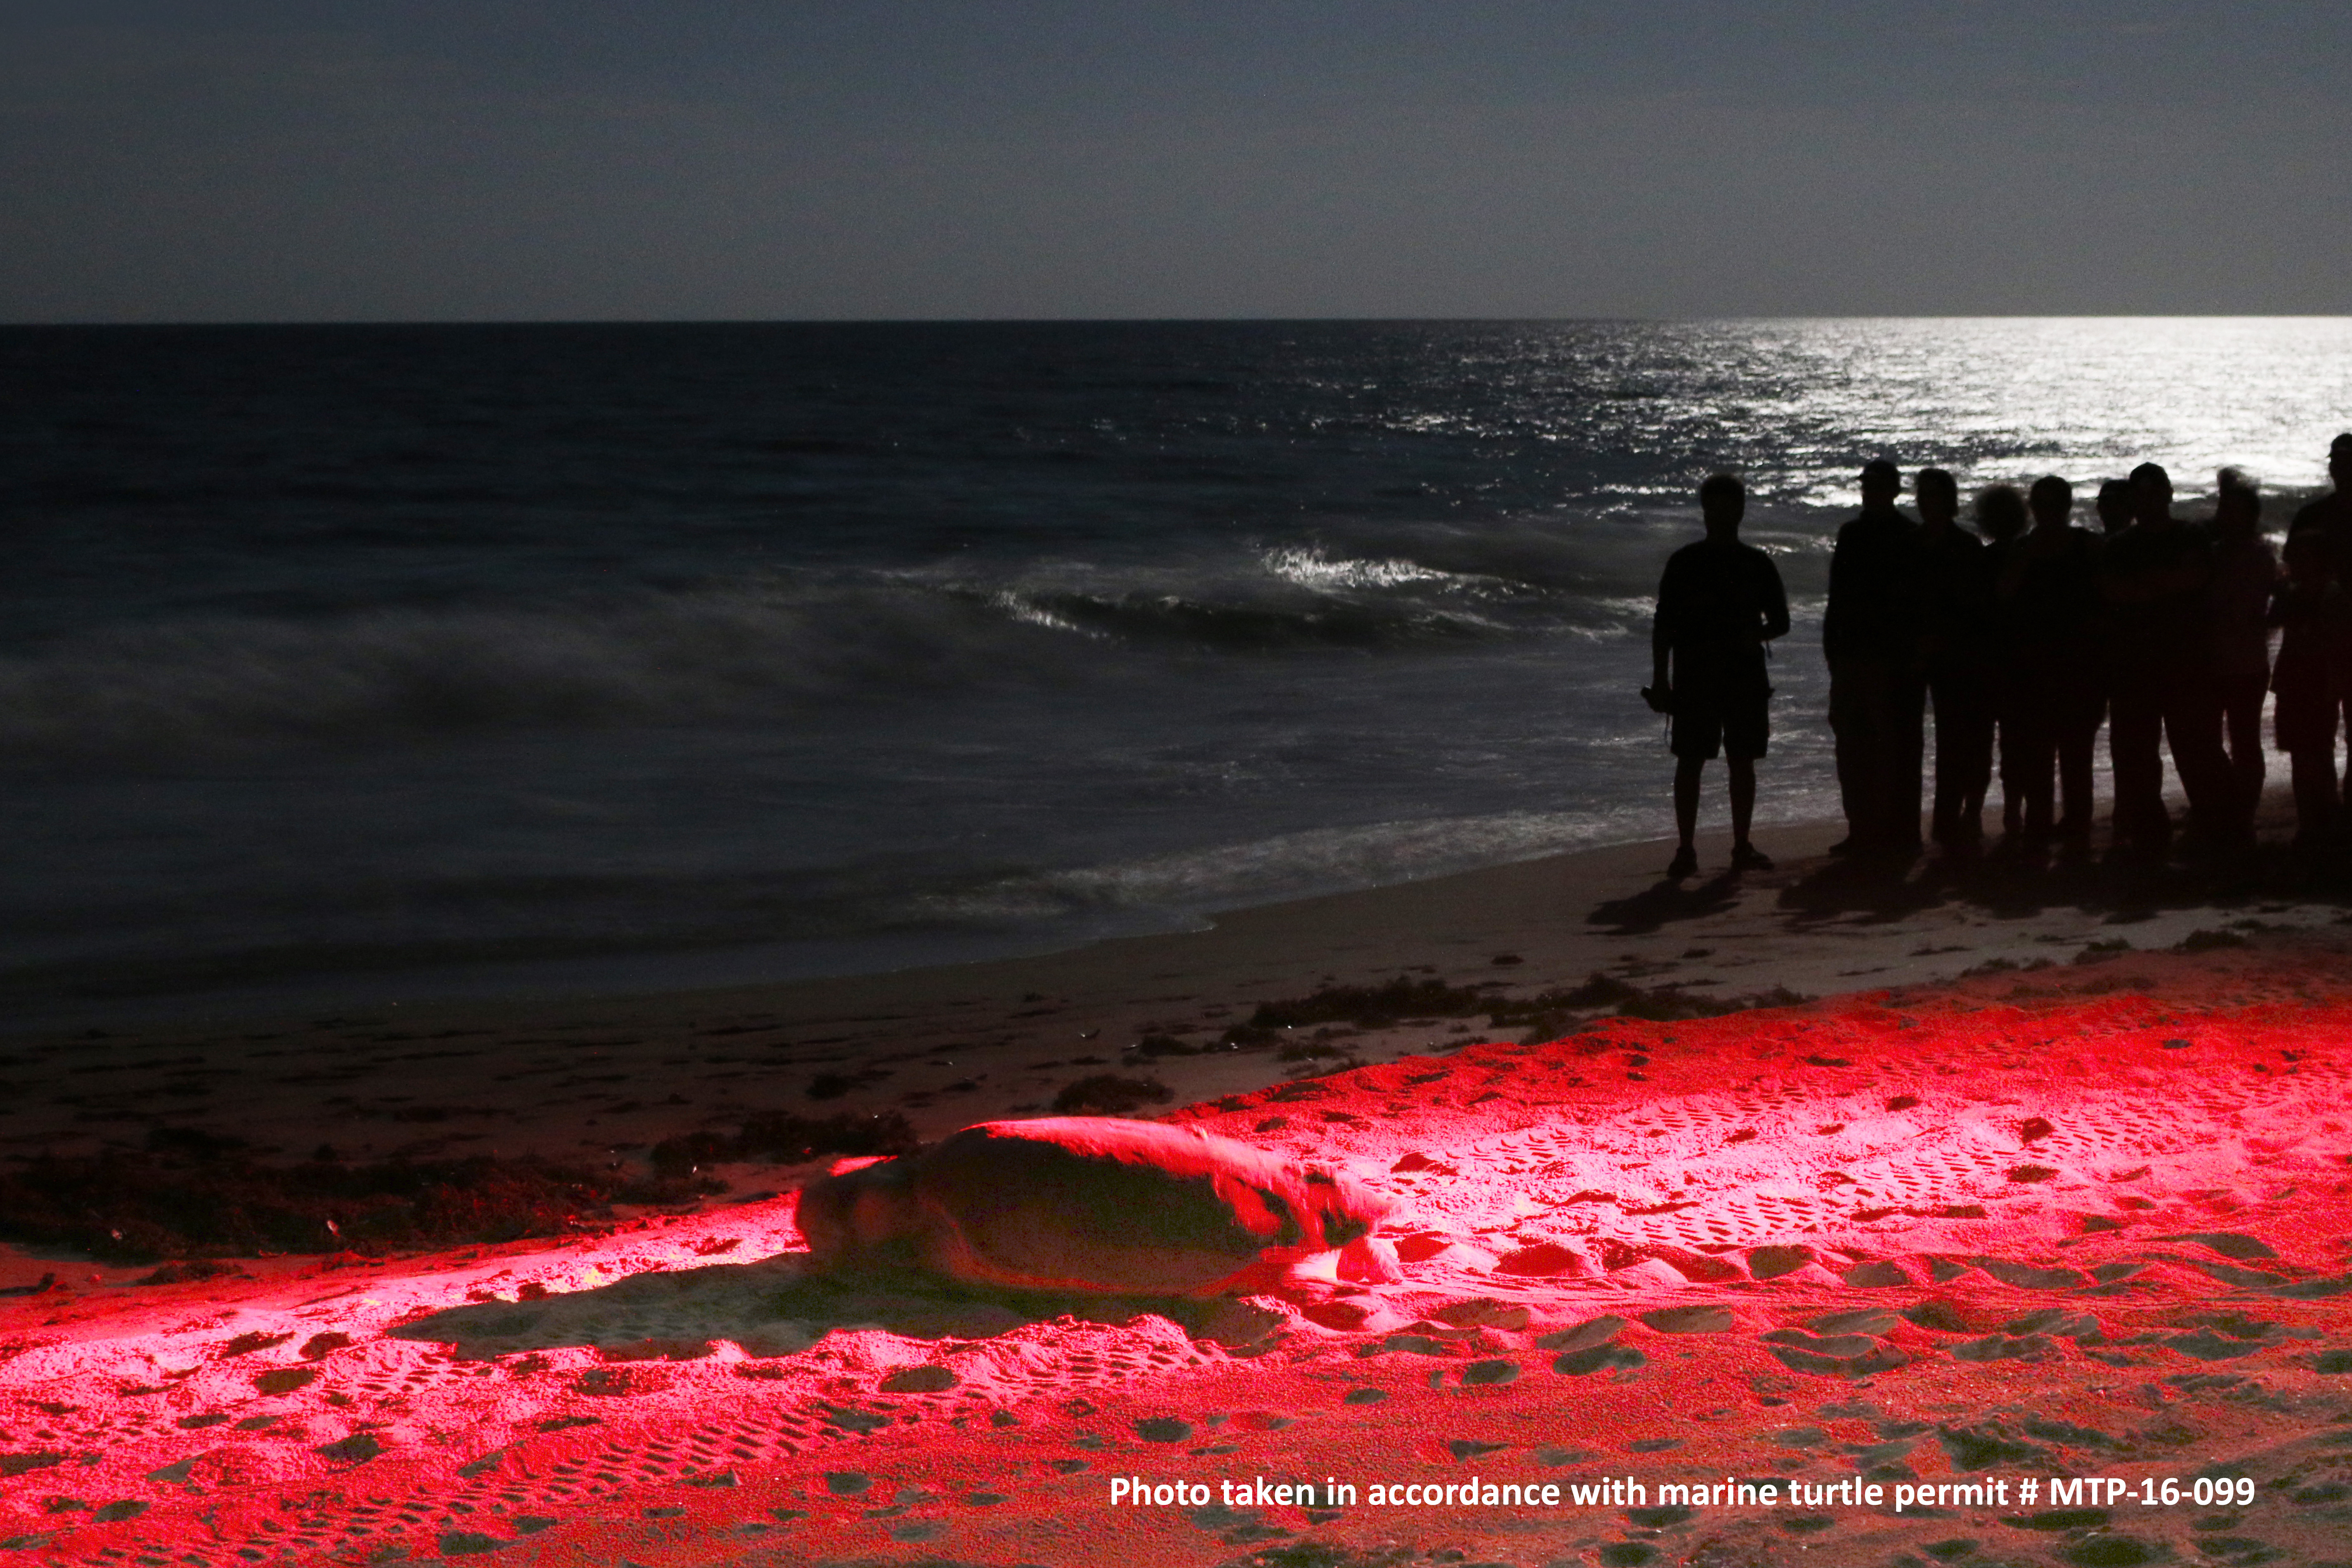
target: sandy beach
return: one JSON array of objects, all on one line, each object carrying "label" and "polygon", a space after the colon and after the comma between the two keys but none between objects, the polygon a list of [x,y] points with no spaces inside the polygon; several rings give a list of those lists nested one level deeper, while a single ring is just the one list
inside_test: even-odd
[{"label": "sandy beach", "polygon": [[7,6],[0,311],[0,1568],[2352,1568],[2352,294],[2342,155],[2352,10],[2254,6],[846,4]]},{"label": "sandy beach", "polygon": [[[290,1161],[325,1143],[347,1162],[528,1154],[637,1168],[656,1143],[767,1113],[901,1117],[925,1141],[978,1121],[1066,1110],[1089,1078],[1146,1084],[1135,1110],[1346,1167],[1389,1196],[1401,1283],[1308,1282],[1278,1297],[1188,1304],[862,1292],[806,1276],[792,1194],[827,1163],[713,1159],[700,1202],[583,1213],[565,1237],[383,1257],[289,1251],[202,1279],[20,1244],[0,1258],[0,1548],[54,1562],[384,1562],[486,1553],[530,1563],[1129,1562],[1265,1564],[2294,1561],[2352,1554],[2346,1479],[2347,1075],[2345,907],[2281,859],[2226,874],[1979,863],[1853,868],[1822,857],[1828,828],[1764,836],[1778,871],[1661,883],[1664,845],[1638,845],[1223,916],[1211,930],[989,964],[687,995],[425,1007],[8,1041],[0,1150],[79,1156],[182,1129]],[[1559,1486],[1554,1503],[1370,1504],[1370,1486]],[[1727,1480],[1779,1486],[1774,1501],[1660,1502],[1658,1489]],[[1113,1481],[1208,1489],[1205,1502],[1113,1500]],[[1358,1489],[1271,1501],[1260,1479]],[[2070,1484],[2092,1475],[2129,1484],[2091,1507]]]},{"label": "sandy beach", "polygon": [[[1979,969],[2070,962],[2087,946],[2163,952],[2204,929],[2326,929],[2344,908],[2334,897],[2300,891],[2298,869],[2281,858],[2240,873],[2125,875],[2089,862],[2037,868],[2000,859],[1850,867],[1821,854],[1837,830],[1820,824],[1764,834],[1778,870],[1730,876],[1718,844],[1698,876],[1676,885],[1661,879],[1670,841],[1618,846],[1414,883],[1230,912],[1202,931],[1118,940],[1039,957],[747,988],[635,997],[390,1005],[366,1013],[226,1019],[10,1039],[0,1151],[77,1152],[138,1142],[152,1126],[194,1126],[298,1156],[322,1141],[359,1158],[622,1152],[766,1107],[812,1113],[900,1111],[926,1140],[983,1119],[1041,1112],[1074,1080],[1111,1072],[1156,1076],[1176,1106],[1263,1089],[1351,1057],[1367,1064],[1461,1045],[1486,1028],[1480,1016],[1302,1029],[1252,1049],[1225,1048],[1221,1037],[1265,1003],[1408,978],[1521,999],[1609,978],[1638,991],[1721,1005],[1937,983]],[[1571,1011],[1590,1016],[1624,1005],[1605,994]],[[819,1100],[806,1091],[823,1075],[844,1080]]]}]

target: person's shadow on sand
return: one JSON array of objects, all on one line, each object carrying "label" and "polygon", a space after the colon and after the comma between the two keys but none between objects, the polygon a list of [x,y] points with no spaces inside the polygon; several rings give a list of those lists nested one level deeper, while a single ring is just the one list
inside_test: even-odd
[{"label": "person's shadow on sand", "polygon": [[829,1275],[810,1271],[802,1254],[787,1254],[755,1262],[651,1270],[606,1285],[520,1300],[492,1300],[447,1309],[388,1331],[389,1337],[455,1345],[461,1358],[486,1360],[538,1351],[583,1347],[596,1350],[605,1362],[701,1359],[723,1341],[736,1343],[751,1358],[768,1358],[806,1351],[836,1329],[873,1328],[920,1340],[984,1339],[1064,1317],[1116,1326],[1148,1313],[1168,1318],[1191,1334],[1242,1351],[1265,1340],[1284,1320],[1279,1313],[1232,1299],[1163,1299],[981,1289],[911,1274]]},{"label": "person's shadow on sand", "polygon": [[1862,858],[1831,861],[1785,886],[1777,901],[1801,929],[1809,922],[1857,914],[1875,921],[1896,921],[1948,902],[1960,893],[1944,861],[1929,861],[1923,875],[1912,875],[1917,862],[1913,858]]},{"label": "person's shadow on sand", "polygon": [[2063,907],[2120,922],[2145,918],[2161,910],[2206,906],[2228,910],[2264,897],[2284,897],[2305,902],[2343,903],[2343,894],[2314,887],[2289,862],[2190,864],[2101,863],[2086,858],[2051,859],[2030,853],[1996,853],[1975,858],[1886,859],[1831,862],[1787,884],[1777,900],[1797,929],[1845,917],[1892,922],[1945,904],[1968,904],[1997,918],[2022,918]]},{"label": "person's shadow on sand", "polygon": [[1700,918],[1727,910],[1735,900],[1741,882],[1740,874],[1727,870],[1696,886],[1686,887],[1680,879],[1667,879],[1631,897],[1601,902],[1587,916],[1589,923],[1607,929],[1612,934],[1628,936],[1651,934],[1674,922]]}]

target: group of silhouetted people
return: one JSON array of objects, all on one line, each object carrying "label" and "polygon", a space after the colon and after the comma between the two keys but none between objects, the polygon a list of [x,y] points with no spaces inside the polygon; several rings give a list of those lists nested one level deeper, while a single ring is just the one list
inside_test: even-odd
[{"label": "group of silhouetted people", "polygon": [[[1916,520],[1897,509],[1903,479],[1892,461],[1874,460],[1861,471],[1862,511],[1837,533],[1822,627],[1837,774],[1848,833],[1833,853],[1905,856],[1920,848],[1927,712],[1936,714],[1928,834],[1949,853],[1968,853],[1984,841],[1983,814],[1998,763],[2004,835],[2021,847],[2086,849],[2092,834],[2095,739],[2108,724],[2116,851],[2158,858],[2174,844],[2174,819],[2164,800],[2161,748],[2168,744],[2189,805],[2184,843],[2212,854],[2250,848],[2266,769],[2260,722],[2266,694],[2275,693],[2274,744],[2290,758],[2300,849],[2329,842],[2346,814],[2335,765],[2338,716],[2352,695],[2352,433],[2329,450],[2335,490],[2294,515],[2281,560],[2262,532],[2262,493],[2246,475],[2224,468],[2210,522],[2177,517],[2169,476],[2152,462],[2098,490],[2098,531],[2074,525],[2074,487],[2058,477],[1979,491],[1966,524],[1954,476],[1929,467],[1913,478]],[[1746,496],[1738,479],[1717,474],[1699,489],[1707,537],[1672,555],[1658,591],[1650,704],[1671,715],[1679,845],[1669,876],[1696,870],[1694,832],[1703,764],[1722,752],[1731,771],[1735,870],[1770,865],[1750,842],[1757,762],[1769,738],[1766,643],[1790,628],[1786,595],[1769,556],[1738,541]]]}]

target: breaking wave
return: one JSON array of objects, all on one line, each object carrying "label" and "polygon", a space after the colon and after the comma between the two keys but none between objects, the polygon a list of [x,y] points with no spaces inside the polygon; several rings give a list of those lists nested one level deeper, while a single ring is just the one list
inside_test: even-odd
[{"label": "breaking wave", "polygon": [[126,762],[283,746],[366,747],[488,733],[650,724],[761,722],[842,705],[900,704],[1016,679],[1066,680],[1101,671],[1105,647],[1134,657],[1438,649],[1549,634],[1613,635],[1631,624],[1630,600],[1611,601],[1391,558],[1356,559],[1301,547],[1213,567],[1140,569],[1034,565],[998,576],[867,573],[844,583],[765,583],[678,591],[635,590],[591,602],[388,607],[307,618],[220,615],[112,626],[0,659],[0,753],[18,763],[110,758]]}]

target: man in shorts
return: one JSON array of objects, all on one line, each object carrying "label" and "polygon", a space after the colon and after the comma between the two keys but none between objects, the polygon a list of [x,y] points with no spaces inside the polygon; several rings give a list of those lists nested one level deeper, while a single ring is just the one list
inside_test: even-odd
[{"label": "man in shorts", "polygon": [[1666,875],[1679,879],[1698,868],[1694,837],[1704,765],[1720,752],[1727,758],[1734,844],[1732,869],[1769,869],[1771,862],[1749,842],[1756,788],[1754,763],[1767,752],[1769,688],[1764,644],[1790,629],[1786,596],[1778,571],[1765,552],[1738,541],[1745,505],[1744,487],[1736,477],[1719,473],[1704,481],[1698,492],[1706,537],[1674,552],[1667,563],[1660,587],[1653,633],[1654,684],[1643,693],[1654,709],[1672,714],[1672,750],[1677,761],[1674,793],[1679,847]]}]

